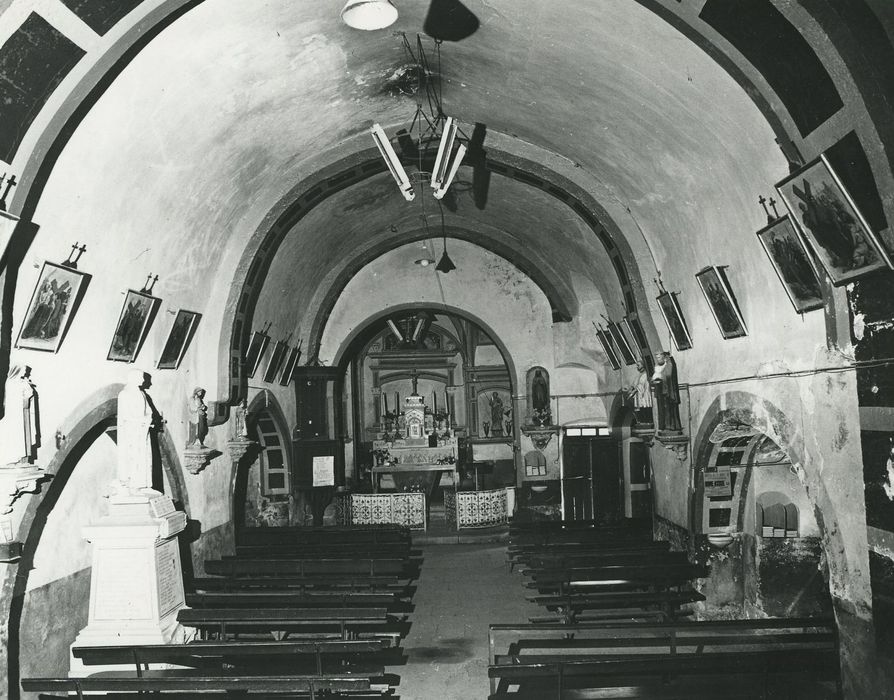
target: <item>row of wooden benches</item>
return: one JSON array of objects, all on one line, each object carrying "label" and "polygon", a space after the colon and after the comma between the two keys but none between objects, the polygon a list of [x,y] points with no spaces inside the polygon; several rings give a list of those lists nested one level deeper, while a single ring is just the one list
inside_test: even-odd
[{"label": "row of wooden benches", "polygon": [[[250,540],[262,550],[247,557],[238,547],[235,557],[205,562],[209,576],[193,580],[186,607],[177,614],[180,624],[195,630],[200,639],[186,644],[79,647],[72,652],[85,666],[120,667],[112,673],[102,673],[81,678],[35,678],[22,680],[23,690],[44,693],[103,693],[110,698],[131,698],[140,693],[150,693],[166,699],[194,697],[199,693],[256,698],[315,698],[321,696],[378,697],[391,690],[396,681],[385,672],[385,665],[400,662],[399,641],[408,629],[407,613],[412,610],[410,581],[418,570],[419,560],[411,557],[409,530],[397,527],[368,529],[324,528],[240,533],[239,541]],[[337,553],[333,556],[289,558],[283,553],[297,544]],[[157,669],[158,665],[176,665],[177,669]]]},{"label": "row of wooden benches", "polygon": [[[695,699],[700,698],[818,698],[815,680],[828,682],[819,689],[840,695],[836,630],[833,621],[813,619],[698,622],[686,620],[687,604],[705,599],[692,585],[692,580],[707,574],[705,567],[691,565],[684,553],[670,551],[667,543],[651,541],[647,528],[606,527],[593,522],[515,524],[510,530],[509,561],[530,579],[525,586],[537,592],[528,599],[555,613],[548,617],[532,617],[528,624],[490,626],[491,700],[629,698]],[[811,679],[809,695],[800,696],[806,679]]]}]

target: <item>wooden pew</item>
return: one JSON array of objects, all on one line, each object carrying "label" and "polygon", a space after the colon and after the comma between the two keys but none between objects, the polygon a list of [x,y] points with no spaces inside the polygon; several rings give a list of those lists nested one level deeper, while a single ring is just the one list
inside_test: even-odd
[{"label": "wooden pew", "polygon": [[360,527],[333,527],[327,526],[317,527],[244,528],[236,531],[236,545],[299,544],[329,544],[346,543],[350,544],[365,543],[379,544],[411,541],[411,533],[408,527],[393,525],[386,526]]},{"label": "wooden pew", "polygon": [[342,639],[347,639],[359,629],[375,630],[377,634],[389,637],[396,641],[402,634],[398,631],[389,628],[389,616],[386,608],[266,608],[226,608],[180,609],[177,620],[183,625],[197,629],[204,638],[213,635],[220,640],[228,640],[230,634],[286,634],[291,632],[328,630],[337,632]]},{"label": "wooden pew", "polygon": [[[235,555],[228,555],[222,558],[278,558],[304,559],[317,558],[335,559],[356,558],[405,559],[414,554],[409,543],[391,543],[381,544],[362,543],[358,544],[297,544],[236,545]],[[415,554],[419,555],[418,549]]]},{"label": "wooden pew", "polygon": [[686,585],[693,579],[705,577],[709,572],[706,567],[689,563],[672,565],[653,565],[647,562],[637,565],[582,567],[574,567],[558,569],[532,570],[528,572],[533,580],[525,585],[530,588],[535,588],[541,593],[557,592],[561,594],[588,589],[610,590],[612,588],[647,588],[653,590],[661,590]]},{"label": "wooden pew", "polygon": [[[624,697],[707,698],[729,697],[725,690],[734,693],[747,686],[751,692],[765,684],[771,676],[786,677],[797,675],[839,682],[837,637],[833,621],[808,618],[650,624],[603,623],[571,626],[491,625],[489,633],[492,698],[563,698],[574,689],[573,697],[598,698]],[[507,654],[495,654],[496,636],[511,634],[545,634],[546,638],[522,638],[510,644]],[[509,692],[510,685],[518,685],[519,692]],[[763,695],[747,693],[741,697],[755,698]]]},{"label": "wooden pew", "polygon": [[684,605],[705,600],[705,596],[691,588],[676,591],[613,590],[529,596],[529,600],[550,610],[557,610],[559,618],[531,617],[530,622],[543,623],[560,621],[566,624],[572,624],[578,620],[595,619],[639,618],[650,617],[662,620],[674,620],[681,616],[691,614],[691,611],[681,609]]},{"label": "wooden pew", "polygon": [[[88,666],[134,665],[138,677],[147,669],[149,664],[172,664],[208,670],[215,669],[223,671],[226,666],[242,667],[261,662],[293,662],[305,657],[313,663],[316,675],[324,675],[324,658],[338,660],[357,655],[375,655],[390,647],[386,639],[371,639],[366,640],[335,640],[222,642],[195,642],[184,644],[73,647],[72,655]],[[376,677],[384,674],[384,669],[378,669],[369,676]]]},{"label": "wooden pew", "polygon": [[620,555],[634,556],[638,555],[645,556],[668,554],[670,550],[670,543],[662,541],[608,541],[603,543],[587,542],[557,542],[545,545],[534,544],[524,545],[508,545],[508,559],[511,571],[516,564],[526,563],[536,558],[553,557],[585,558],[599,555],[604,556]]},{"label": "wooden pew", "polygon": [[186,606],[193,608],[275,607],[388,607],[399,601],[395,592],[368,592],[346,591],[318,592],[262,591],[247,590],[216,593],[186,593]]},{"label": "wooden pew", "polygon": [[315,698],[326,692],[356,696],[360,691],[368,696],[380,695],[388,691],[387,685],[373,684],[369,678],[348,675],[334,676],[298,675],[264,676],[240,675],[204,675],[193,672],[186,674],[169,671],[150,671],[141,675],[95,676],[80,678],[26,678],[21,681],[22,689],[29,692],[48,693],[76,693],[78,698],[83,698],[85,693],[104,693],[105,700],[114,700],[118,698],[135,698],[139,694],[151,693],[166,700],[194,699],[207,694],[229,695],[237,692],[248,698]]},{"label": "wooden pew", "polygon": [[215,560],[205,560],[205,571],[210,574],[234,577],[248,577],[257,578],[265,576],[304,576],[317,575],[333,577],[342,575],[391,576],[402,576],[411,571],[412,567],[406,559],[385,559],[353,557],[352,558],[336,559],[327,558],[323,559],[293,560],[254,558],[246,558]]},{"label": "wooden pew", "polygon": [[262,576],[253,578],[245,577],[240,578],[220,576],[195,578],[191,580],[192,588],[197,591],[284,590],[295,592],[306,591],[370,591],[401,592],[407,589],[407,579],[396,576],[380,576],[346,575],[340,576],[308,575],[306,576]]}]

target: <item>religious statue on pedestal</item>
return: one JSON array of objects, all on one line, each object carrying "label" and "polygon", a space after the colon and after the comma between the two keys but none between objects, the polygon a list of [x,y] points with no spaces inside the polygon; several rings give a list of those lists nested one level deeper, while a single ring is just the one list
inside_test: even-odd
[{"label": "religious statue on pedestal", "polygon": [[249,413],[247,403],[247,401],[244,397],[234,409],[234,439],[238,441],[248,440],[249,438],[247,423]]},{"label": "religious statue on pedestal", "polygon": [[187,447],[192,447],[205,448],[204,439],[208,433],[207,405],[205,404],[203,399],[206,394],[206,389],[200,387],[196,387],[191,395],[189,406],[190,419],[189,426],[189,434]]},{"label": "religious statue on pedestal", "polygon": [[153,454],[152,443],[153,435],[158,426],[154,409],[146,390],[150,384],[149,376],[139,369],[134,369],[129,372],[125,388],[119,393],[117,401],[117,480],[124,491],[135,494],[144,489],[152,489],[152,480]]},{"label": "religious statue on pedestal", "polygon": [[15,464],[29,464],[35,461],[37,448],[39,444],[39,427],[37,421],[37,393],[31,378],[31,368],[24,365],[10,367],[5,388],[5,408],[3,420],[3,429],[0,433],[0,466]]},{"label": "religious statue on pedestal", "polygon": [[488,399],[491,411],[491,429],[494,437],[499,437],[503,435],[503,415],[504,405],[502,399],[495,390]]},{"label": "religious statue on pedestal", "polygon": [[636,382],[628,391],[628,397],[632,400],[635,420],[636,424],[642,427],[651,426],[653,422],[652,408],[653,404],[652,396],[652,392],[649,379],[644,362],[639,359],[636,364],[639,375]]},{"label": "religious statue on pedestal", "polygon": [[655,355],[656,363],[651,382],[654,389],[657,407],[658,430],[662,432],[674,432],[679,433],[682,429],[679,413],[679,407],[680,399],[675,362],[669,352],[660,352]]}]

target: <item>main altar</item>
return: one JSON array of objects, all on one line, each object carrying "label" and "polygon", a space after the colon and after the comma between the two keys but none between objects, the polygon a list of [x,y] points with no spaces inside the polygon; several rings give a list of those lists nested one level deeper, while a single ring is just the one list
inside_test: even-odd
[{"label": "main altar", "polygon": [[404,407],[393,433],[386,433],[381,440],[374,441],[373,446],[376,462],[372,469],[373,490],[377,493],[381,487],[381,477],[386,474],[390,474],[398,491],[413,491],[425,493],[430,501],[444,471],[452,474],[454,487],[458,483],[457,466],[457,441],[443,420],[436,426],[434,415],[427,409],[423,397],[416,393],[414,381],[414,392],[406,397]]}]

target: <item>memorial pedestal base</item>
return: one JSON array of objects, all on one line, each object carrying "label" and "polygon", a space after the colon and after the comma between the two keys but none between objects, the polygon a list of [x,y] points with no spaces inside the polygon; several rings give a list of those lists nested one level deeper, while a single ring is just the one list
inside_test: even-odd
[{"label": "memorial pedestal base", "polygon": [[[87,646],[176,643],[184,641],[185,632],[177,621],[177,614],[185,605],[183,578],[177,536],[186,526],[186,514],[175,510],[169,498],[151,490],[145,490],[139,494],[113,496],[110,500],[110,512],[96,524],[83,529],[84,536],[93,546],[88,625],[79,633],[72,647]],[[85,676],[105,669],[101,667],[85,666],[72,656],[70,676]]]}]

